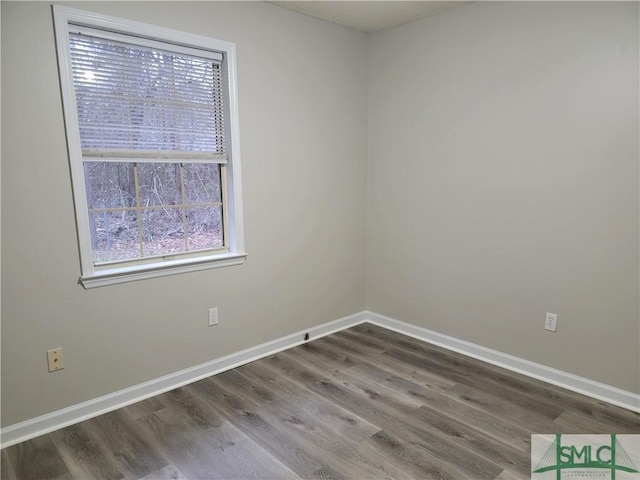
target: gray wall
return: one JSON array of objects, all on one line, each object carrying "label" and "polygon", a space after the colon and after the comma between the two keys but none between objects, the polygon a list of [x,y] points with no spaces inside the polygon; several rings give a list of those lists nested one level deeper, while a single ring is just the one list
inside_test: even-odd
[{"label": "gray wall", "polygon": [[[263,3],[131,3],[74,3],[70,6],[236,42],[237,46],[247,261],[245,265],[161,278],[86,291],[78,285],[79,265],[50,3],[2,3],[2,425],[9,425],[365,309],[364,272],[367,46],[366,35]],[[63,346],[66,368],[53,374],[47,373],[45,351]],[[220,326],[208,328],[207,308],[219,306]]]},{"label": "gray wall", "polygon": [[[369,177],[367,306],[370,310],[635,392],[640,392],[639,325],[639,126],[638,3],[481,2],[371,36],[370,48]],[[559,314],[556,334],[542,330],[546,311]]]}]

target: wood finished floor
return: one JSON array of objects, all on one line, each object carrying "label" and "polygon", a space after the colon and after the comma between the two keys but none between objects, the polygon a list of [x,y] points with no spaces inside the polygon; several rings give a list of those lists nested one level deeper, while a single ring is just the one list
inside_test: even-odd
[{"label": "wood finished floor", "polygon": [[530,434],[535,433],[640,433],[640,415],[444,350],[387,330],[366,324],[326,337],[101,416],[2,450],[2,479],[247,479],[254,478],[277,479],[307,478],[330,479],[429,478],[446,479],[530,479]]}]

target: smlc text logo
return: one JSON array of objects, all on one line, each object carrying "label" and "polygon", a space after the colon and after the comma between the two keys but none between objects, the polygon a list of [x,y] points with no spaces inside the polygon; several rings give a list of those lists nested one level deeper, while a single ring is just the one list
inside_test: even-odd
[{"label": "smlc text logo", "polygon": [[640,462],[640,435],[574,435],[556,434],[554,435],[532,435],[531,450],[532,480],[610,480],[640,480],[640,472],[637,466]]}]

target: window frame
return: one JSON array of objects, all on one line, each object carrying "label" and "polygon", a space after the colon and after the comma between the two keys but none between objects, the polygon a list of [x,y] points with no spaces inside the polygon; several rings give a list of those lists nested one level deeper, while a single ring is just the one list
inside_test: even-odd
[{"label": "window frame", "polygon": [[[53,5],[54,25],[57,53],[74,202],[81,271],[79,282],[85,289],[162,276],[240,264],[245,261],[242,201],[236,62],[236,48],[234,43],[148,24],[57,5]],[[221,182],[225,184],[226,195],[223,199],[223,226],[227,251],[223,253],[207,252],[200,254],[187,252],[177,258],[165,257],[155,261],[143,258],[134,264],[94,266],[84,171],[76,106],[75,91],[72,74],[69,41],[69,29],[72,24],[186,47],[223,53],[223,84],[226,116],[228,120],[225,124],[227,143],[227,162],[221,169]]]}]

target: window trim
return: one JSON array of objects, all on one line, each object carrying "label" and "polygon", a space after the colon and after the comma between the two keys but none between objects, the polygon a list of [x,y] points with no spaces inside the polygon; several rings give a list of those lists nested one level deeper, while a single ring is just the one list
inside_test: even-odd
[{"label": "window trim", "polygon": [[[79,282],[85,289],[150,278],[240,264],[245,262],[242,193],[236,68],[236,48],[234,43],[148,24],[57,5],[53,5],[54,25],[59,71],[72,182],[81,271]],[[228,162],[225,166],[226,198],[223,207],[227,217],[225,228],[227,252],[219,254],[207,254],[189,258],[172,259],[123,267],[103,268],[94,266],[89,224],[89,218],[84,173],[73,80],[71,73],[71,57],[69,45],[69,25],[75,25],[100,29],[156,41],[173,43],[181,46],[214,51],[224,54],[223,75],[227,78],[225,90],[228,120],[226,124],[228,139]]]}]

